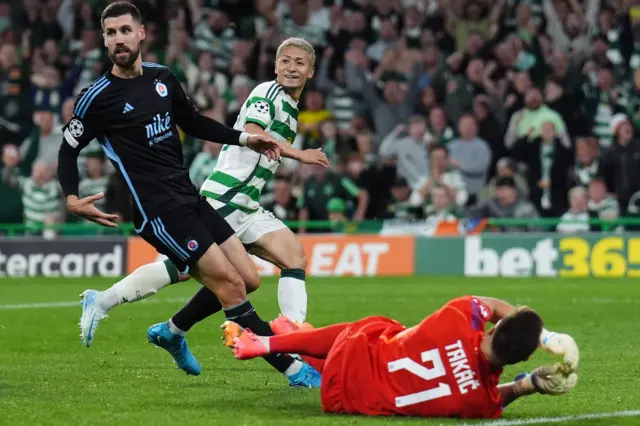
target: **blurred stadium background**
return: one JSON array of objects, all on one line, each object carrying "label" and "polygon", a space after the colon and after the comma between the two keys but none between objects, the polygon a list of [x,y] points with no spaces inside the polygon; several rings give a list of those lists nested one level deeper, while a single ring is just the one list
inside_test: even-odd
[{"label": "blurred stadium background", "polygon": [[[388,221],[392,229],[411,222],[412,233],[437,234],[438,223],[464,218],[515,219],[488,223],[503,232],[554,231],[568,233],[633,228],[635,220],[601,223],[640,215],[640,143],[635,135],[640,126],[640,9],[634,1],[576,0],[439,1],[435,0],[162,0],[136,1],[145,18],[148,34],[143,50],[145,60],[169,66],[204,113],[233,126],[240,105],[257,82],[272,79],[275,48],[287,36],[303,36],[317,48],[317,70],[300,103],[300,133],[293,144],[302,148],[322,147],[333,162],[329,177],[287,160],[261,198],[263,205],[284,220],[330,221],[314,229],[326,232],[342,221]],[[99,16],[106,1],[27,0],[19,2],[0,2],[0,142],[2,149],[2,233],[40,233],[52,237],[82,228],[55,226],[77,222],[66,213],[54,174],[62,124],[70,118],[75,95],[110,67],[101,39]],[[120,215],[123,224],[132,218],[128,194],[96,142],[82,152],[82,194],[105,192],[104,208]],[[185,163],[198,187],[213,169],[220,146],[183,136]],[[300,231],[313,232],[314,225],[301,227]]]},{"label": "blurred stadium background", "polygon": [[[583,386],[559,401],[535,397],[509,414],[523,424],[530,418],[624,411],[638,417],[638,391],[633,382],[640,350],[634,332],[640,294],[635,279],[640,273],[640,163],[640,2],[631,0],[134,0],[146,20],[147,38],[143,46],[143,60],[169,66],[204,113],[232,126],[242,103],[256,83],[272,79],[275,50],[284,37],[302,36],[317,50],[316,73],[300,99],[299,134],[293,144],[300,148],[323,148],[332,162],[328,172],[286,160],[263,193],[261,203],[300,234],[309,260],[309,317],[317,326],[376,313],[413,323],[448,299],[464,293],[482,293],[537,307],[551,326],[573,334],[584,352]],[[67,214],[55,173],[62,126],[71,117],[75,95],[110,67],[102,41],[99,17],[108,0],[0,0],[0,343],[0,395],[8,396],[0,411],[9,424],[87,424],[86,404],[99,415],[91,423],[140,424],[171,407],[166,421],[190,418],[190,424],[337,424],[350,420],[320,417],[316,394],[290,395],[263,364],[225,365],[230,357],[212,342],[210,328],[202,327],[190,334],[192,347],[214,375],[203,378],[206,388],[166,372],[170,360],[142,345],[147,325],[164,319],[192,293],[194,283],[167,290],[166,296],[118,311],[119,319],[101,326],[96,347],[84,351],[75,333],[80,310],[74,299],[85,287],[101,288],[159,255],[133,235],[129,194],[95,141],[81,153],[81,195],[105,192],[100,208],[119,215],[120,228],[108,231]],[[199,187],[213,169],[221,147],[182,135],[185,161],[194,183]],[[252,297],[264,316],[276,315],[274,280],[266,278],[264,288]],[[275,268],[258,261],[263,276],[277,275]],[[276,402],[268,408],[252,399],[275,396]],[[635,424],[632,419],[601,420],[602,424]],[[530,277],[516,280],[467,279],[477,277]],[[240,400],[249,414],[240,415],[232,409]],[[178,401],[174,389],[181,389],[190,403]],[[249,394],[228,386],[236,379]],[[149,395],[176,403],[159,405]],[[613,358],[619,361],[615,368],[603,369]],[[33,364],[41,365],[36,379]]]}]

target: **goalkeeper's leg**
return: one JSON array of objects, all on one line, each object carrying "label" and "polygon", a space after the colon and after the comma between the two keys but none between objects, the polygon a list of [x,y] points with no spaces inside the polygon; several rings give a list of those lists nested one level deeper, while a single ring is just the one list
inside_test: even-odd
[{"label": "goalkeeper's leg", "polygon": [[268,354],[287,353],[295,353],[321,359],[325,359],[338,336],[348,327],[350,323],[343,323],[316,329],[299,331],[284,335],[272,336],[258,336],[248,330],[240,330],[237,336],[230,338],[229,334],[239,328],[230,326],[229,322],[224,324],[224,330],[227,343],[231,341],[234,348],[234,355],[239,359],[250,359]]}]

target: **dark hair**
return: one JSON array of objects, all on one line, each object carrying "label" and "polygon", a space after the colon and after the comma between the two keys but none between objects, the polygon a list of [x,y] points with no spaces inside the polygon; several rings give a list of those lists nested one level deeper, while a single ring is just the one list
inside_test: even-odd
[{"label": "dark hair", "polygon": [[496,179],[496,187],[507,186],[514,188],[515,188],[515,181],[513,177],[509,176],[501,176]]},{"label": "dark hair", "polygon": [[276,175],[275,177],[275,181],[278,182],[284,182],[290,184],[291,184],[293,179],[292,178],[291,176],[286,174],[281,174],[283,175]]},{"label": "dark hair", "polygon": [[101,17],[101,25],[104,30],[104,21],[109,18],[113,18],[118,17],[125,15],[131,15],[132,19],[139,24],[142,22],[142,18],[141,14],[139,10],[134,4],[124,1],[118,1],[107,6],[103,11]]},{"label": "dark hair", "polygon": [[[432,191],[437,189],[441,189],[446,191],[447,187],[446,185],[439,183],[435,183],[432,188]],[[447,191],[447,195],[448,197],[448,193]]]},{"label": "dark hair", "polygon": [[476,126],[477,126],[478,122],[476,118],[473,114],[469,113],[465,113],[459,118],[458,123],[459,124],[463,119],[468,118],[466,119],[471,119]]},{"label": "dark hair", "polygon": [[598,66],[598,71],[607,71],[613,74],[615,74],[614,66],[611,62],[607,61],[605,62],[604,62]]},{"label": "dark hair", "polygon": [[429,147],[428,151],[430,155],[431,154],[435,151],[440,150],[444,151],[446,155],[449,155],[449,151],[447,147],[445,145],[439,144],[433,144]]},{"label": "dark hair", "polygon": [[398,176],[395,180],[392,185],[392,188],[405,187],[409,186],[408,185],[407,181],[404,177]]},{"label": "dark hair", "polygon": [[593,38],[593,42],[600,41],[608,45],[609,43],[609,41],[606,35],[602,34],[598,34]]},{"label": "dark hair", "polygon": [[504,365],[510,365],[525,361],[532,355],[538,346],[539,340],[543,325],[543,321],[537,313],[529,309],[524,308],[517,311],[501,320],[494,333],[491,345],[492,352],[497,361]]},{"label": "dark hair", "polygon": [[579,132],[575,136],[575,142],[577,143],[581,141],[591,141],[596,139],[596,137],[593,132],[592,132],[588,130],[584,130]]},{"label": "dark hair", "polygon": [[605,13],[609,13],[615,16],[616,14],[616,9],[608,5],[603,5],[600,10],[600,14]]}]

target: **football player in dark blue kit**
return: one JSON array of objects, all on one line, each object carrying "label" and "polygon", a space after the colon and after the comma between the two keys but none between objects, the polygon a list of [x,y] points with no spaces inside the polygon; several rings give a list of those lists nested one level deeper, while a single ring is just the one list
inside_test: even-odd
[{"label": "football player in dark blue kit", "polygon": [[[63,127],[64,139],[59,152],[58,176],[65,196],[68,209],[74,214],[105,226],[115,227],[115,216],[99,211],[93,203],[104,196],[99,194],[79,199],[77,155],[92,139],[97,139],[119,175],[127,184],[133,201],[136,232],[161,253],[166,255],[184,274],[188,273],[215,294],[223,307],[226,317],[260,334],[272,334],[269,324],[260,319],[247,297],[247,288],[258,287],[259,279],[255,266],[230,226],[204,199],[190,180],[188,170],[183,164],[182,148],[177,126],[191,136],[224,144],[247,146],[271,159],[279,159],[280,149],[278,143],[267,136],[237,131],[200,114],[185,93],[176,77],[163,65],[141,62],[140,45],[146,34],[138,9],[130,3],[116,2],[104,9],[101,20],[104,38],[113,67],[80,93],[76,101],[73,118]],[[298,385],[306,386],[319,380],[319,374],[306,364],[287,356],[264,358]],[[182,369],[193,374],[199,374],[200,367],[187,349],[182,336],[171,334],[168,329],[166,335],[158,335],[156,344],[168,350]],[[82,338],[89,347],[93,331],[106,315],[101,302],[90,291],[83,293]],[[127,300],[135,300],[156,292],[149,287],[144,294],[113,294],[109,296]]]}]

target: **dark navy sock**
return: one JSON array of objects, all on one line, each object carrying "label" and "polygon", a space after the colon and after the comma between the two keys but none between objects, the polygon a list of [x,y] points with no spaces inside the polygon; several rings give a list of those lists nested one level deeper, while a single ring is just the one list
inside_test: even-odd
[{"label": "dark navy sock", "polygon": [[189,331],[192,326],[199,322],[216,313],[222,309],[221,305],[215,294],[205,287],[201,287],[198,291],[172,318],[173,324],[181,330],[185,331]]},{"label": "dark navy sock", "polygon": [[[250,301],[246,301],[238,305],[228,309],[223,309],[228,320],[233,321],[240,325],[241,327],[250,329],[254,333],[261,336],[273,336],[274,334],[269,324],[261,319],[256,312]],[[280,372],[283,373],[290,367],[295,360],[290,356],[286,354],[270,354],[263,357],[266,361]]]}]

